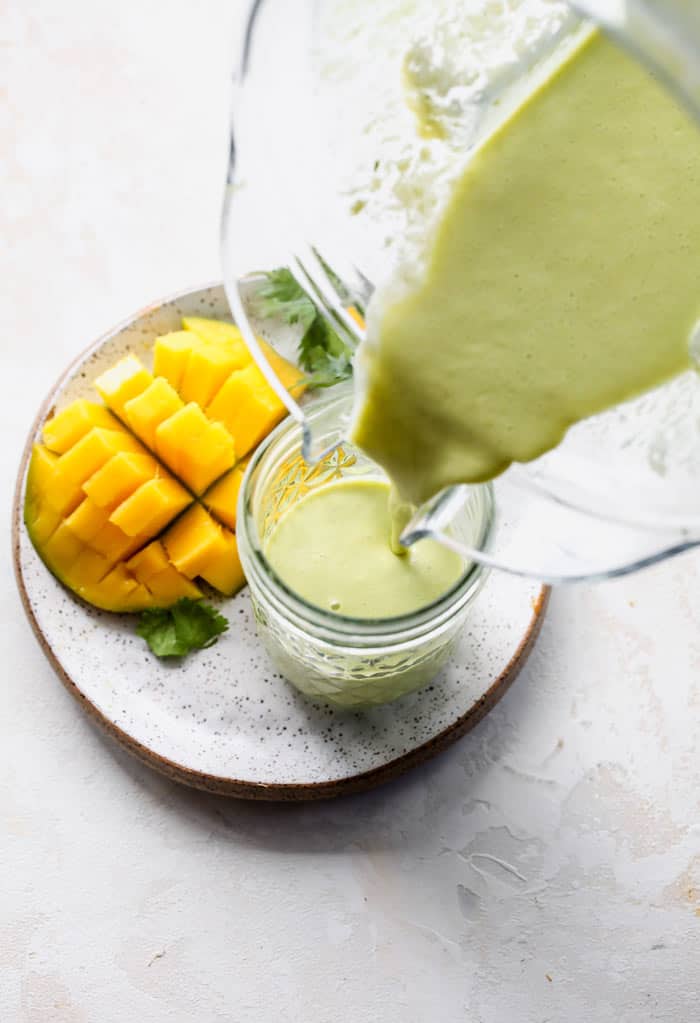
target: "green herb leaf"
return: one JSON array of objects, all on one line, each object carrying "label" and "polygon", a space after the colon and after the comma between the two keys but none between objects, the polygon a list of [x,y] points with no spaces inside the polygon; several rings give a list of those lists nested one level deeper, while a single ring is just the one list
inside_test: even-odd
[{"label": "green herb leaf", "polygon": [[140,616],[136,631],[141,638],[145,639],[152,652],[162,658],[167,657],[184,656],[194,650],[206,648],[214,644],[217,640],[218,636],[228,629],[228,620],[214,608],[201,601],[183,598],[169,609],[150,609],[143,612]]},{"label": "green herb leaf", "polygon": [[309,387],[313,388],[330,386],[352,375],[352,348],[344,342],[324,317],[287,268],[279,268],[266,274],[266,280],[257,293],[255,300],[255,312],[262,317],[275,316],[290,324],[300,324],[304,331],[299,343],[299,364],[307,373],[306,382]]},{"label": "green herb leaf", "polygon": [[317,311],[315,305],[299,285],[288,268],[280,268],[266,273],[266,283],[262,285],[255,297],[257,313],[263,317],[278,316],[290,324],[300,323],[307,331],[317,318]]}]

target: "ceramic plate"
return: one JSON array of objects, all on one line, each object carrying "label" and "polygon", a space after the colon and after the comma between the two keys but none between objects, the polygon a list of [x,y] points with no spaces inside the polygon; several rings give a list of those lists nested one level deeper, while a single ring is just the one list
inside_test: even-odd
[{"label": "ceramic plate", "polygon": [[473,727],[508,688],[528,654],[543,618],[548,591],[534,583],[494,573],[477,599],[454,657],[429,687],[390,705],[366,712],[344,712],[302,697],[276,673],[257,641],[247,591],[219,603],[231,627],[215,646],[176,663],[159,662],[134,633],[134,619],[93,610],[66,591],[51,575],[33,550],[23,525],[21,510],[28,453],[50,411],[80,397],[96,397],[89,384],[96,375],[131,350],[149,364],[151,344],[157,335],[179,327],[181,315],[229,316],[223,287],[211,285],[149,307],[96,342],[72,364],[47,397],[29,437],[18,481],[14,513],[15,566],[23,603],[32,626],[46,654],[62,681],[94,718],[136,756],[172,778],[203,789],[242,797],[264,799],[313,799],[357,791],[390,779],[440,751]]}]

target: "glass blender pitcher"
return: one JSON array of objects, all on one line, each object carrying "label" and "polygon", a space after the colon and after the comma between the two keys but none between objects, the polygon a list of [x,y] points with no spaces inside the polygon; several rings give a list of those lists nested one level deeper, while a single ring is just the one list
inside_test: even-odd
[{"label": "glass blender pitcher", "polygon": [[[299,425],[306,462],[322,461],[330,452],[315,435],[306,411],[314,395],[298,402],[281,385],[256,338],[263,336],[284,354],[294,357],[299,331],[261,317],[256,299],[266,271],[286,266],[345,344],[355,347],[363,337],[362,315],[374,291],[394,264],[396,240],[407,227],[395,198],[422,160],[427,173],[439,174],[450,159],[462,159],[488,130],[492,113],[516,90],[526,89],[529,74],[592,19],[655,72],[700,120],[700,11],[692,0],[590,0],[569,5],[559,0],[519,0],[463,3],[464,21],[470,56],[459,95],[459,152],[446,154],[430,141],[408,153],[401,147],[401,118],[392,119],[391,70],[395,55],[364,31],[358,0],[255,0],[248,13],[233,95],[231,154],[222,225],[222,247],[225,284],[232,312],[263,374]],[[489,484],[450,486],[418,511],[400,538],[405,545],[431,536],[479,564],[554,583],[611,577],[644,567],[700,543],[700,377],[691,369],[665,386],[573,426],[557,448],[531,463],[514,465]],[[385,42],[409,20],[417,38],[414,55],[421,60],[421,39],[442,28],[431,0],[388,0],[372,14]],[[455,516],[476,502],[490,506],[490,528],[470,547],[449,528]],[[373,154],[367,144],[367,115],[384,120],[382,149]],[[338,9],[345,16],[341,45],[333,47]],[[700,353],[700,325],[688,344]],[[356,189],[351,177],[360,168],[364,187]],[[338,425],[342,437],[349,422]]]}]

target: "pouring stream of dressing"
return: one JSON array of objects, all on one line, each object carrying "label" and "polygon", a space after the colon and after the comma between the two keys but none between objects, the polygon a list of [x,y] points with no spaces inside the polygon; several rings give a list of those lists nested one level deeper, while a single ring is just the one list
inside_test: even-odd
[{"label": "pouring stream of dressing", "polygon": [[453,185],[432,233],[426,237],[422,270],[400,273],[376,293],[369,310],[368,336],[357,357],[359,391],[350,438],[385,469],[405,502],[421,503],[451,483],[491,480],[515,461],[527,462],[557,445],[570,425],[665,382],[690,366],[688,340],[700,313],[700,131],[658,82],[599,32],[580,39],[562,62],[474,152]]}]

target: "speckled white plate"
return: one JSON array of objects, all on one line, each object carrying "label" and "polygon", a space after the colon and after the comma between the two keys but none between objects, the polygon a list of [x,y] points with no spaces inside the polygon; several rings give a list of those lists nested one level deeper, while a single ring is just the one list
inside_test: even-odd
[{"label": "speckled white plate", "polygon": [[194,314],[228,317],[229,311],[221,285],[191,291],[145,309],[97,341],[73,363],[52,390],[37,416],[22,462],[15,500],[13,538],[18,585],[29,620],[46,654],[62,681],[95,719],[135,755],[162,772],[194,787],[248,798],[297,800],[325,797],[365,789],[394,777],[445,748],[480,720],[511,684],[537,635],[544,613],[548,591],[536,584],[499,574],[492,575],[476,602],[454,657],[430,686],[389,706],[361,713],[342,712],[304,698],[275,673],[256,637],[247,591],[220,603],[231,627],[215,646],[174,664],[157,660],[134,633],[134,618],[100,612],[80,602],[52,577],[32,548],[21,520],[24,483],[30,449],[50,411],[82,396],[96,397],[89,382],[103,369],[131,350],[148,362],[154,336],[179,327],[181,315]]}]

